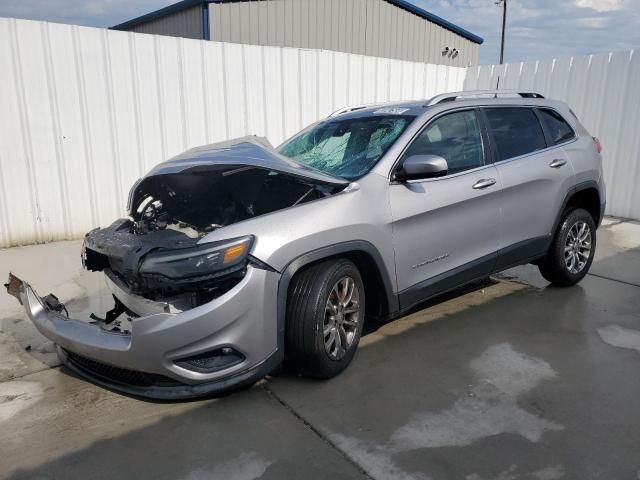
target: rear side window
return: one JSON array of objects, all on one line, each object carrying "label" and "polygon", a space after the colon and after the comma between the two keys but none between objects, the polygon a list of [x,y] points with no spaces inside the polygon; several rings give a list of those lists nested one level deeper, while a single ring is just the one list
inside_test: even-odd
[{"label": "rear side window", "polygon": [[484,165],[481,134],[479,125],[474,110],[469,110],[451,113],[441,116],[429,124],[409,147],[404,158],[414,155],[423,154],[439,155],[448,162],[448,174],[458,173]]},{"label": "rear side window", "polygon": [[496,145],[499,161],[505,160],[541,150],[547,147],[543,131],[537,117],[531,108],[488,108],[484,110]]},{"label": "rear side window", "polygon": [[553,144],[556,145],[563,143],[574,138],[575,134],[573,130],[570,126],[558,112],[548,109],[539,109],[540,116]]}]

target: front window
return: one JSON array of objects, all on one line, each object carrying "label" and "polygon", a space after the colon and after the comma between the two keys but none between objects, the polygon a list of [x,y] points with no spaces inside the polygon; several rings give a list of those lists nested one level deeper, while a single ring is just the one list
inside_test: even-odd
[{"label": "front window", "polygon": [[407,150],[405,158],[415,155],[423,155],[427,154],[440,156],[446,160],[448,165],[448,174],[454,174],[477,168],[484,165],[484,159],[480,127],[474,110],[465,110],[444,115],[436,119],[427,126]]},{"label": "front window", "polygon": [[351,180],[359,178],[369,172],[415,117],[394,115],[373,115],[375,116],[345,119],[330,119],[319,122],[309,127],[287,141],[278,148],[279,153],[297,162],[319,170],[330,175],[342,177]]}]

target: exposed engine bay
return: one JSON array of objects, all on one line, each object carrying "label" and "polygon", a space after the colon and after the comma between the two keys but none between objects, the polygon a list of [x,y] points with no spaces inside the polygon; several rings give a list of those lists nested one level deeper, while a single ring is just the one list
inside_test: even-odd
[{"label": "exposed engine bay", "polygon": [[133,231],[138,235],[168,229],[183,233],[191,238],[201,238],[207,233],[227,225],[330,195],[333,190],[329,187],[311,184],[281,173],[245,166],[237,167],[195,167],[184,173],[154,176],[144,179],[138,186],[132,198],[131,214],[134,224]]},{"label": "exposed engine bay", "polygon": [[332,195],[344,188],[264,168],[244,165],[196,165],[179,172],[148,176],[133,186],[129,201],[129,217],[118,220],[108,227],[93,230],[86,235],[83,250],[83,264],[89,271],[104,271],[111,280],[125,286],[132,293],[153,300],[163,300],[180,297],[181,303],[185,303],[185,296],[193,307],[225,293],[243,278],[248,263],[255,261],[249,254],[253,240],[251,236],[220,242],[198,243],[207,233],[238,222]]}]

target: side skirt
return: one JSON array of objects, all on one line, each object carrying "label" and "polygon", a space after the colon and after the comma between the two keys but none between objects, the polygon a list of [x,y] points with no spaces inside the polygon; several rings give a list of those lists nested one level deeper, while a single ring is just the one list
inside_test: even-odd
[{"label": "side skirt", "polygon": [[490,273],[496,263],[497,257],[497,252],[481,258],[423,281],[406,289],[398,294],[401,311],[410,309],[419,303],[473,281],[486,276]]},{"label": "side skirt", "polygon": [[526,264],[541,258],[546,254],[551,242],[551,236],[543,236],[515,244],[451,270],[423,281],[398,293],[400,309],[392,318],[396,318],[418,304],[437,296],[512,267]]},{"label": "side skirt", "polygon": [[539,237],[521,242],[502,249],[498,252],[498,259],[491,273],[497,273],[512,267],[529,263],[544,256],[550,247],[552,240],[552,235]]}]

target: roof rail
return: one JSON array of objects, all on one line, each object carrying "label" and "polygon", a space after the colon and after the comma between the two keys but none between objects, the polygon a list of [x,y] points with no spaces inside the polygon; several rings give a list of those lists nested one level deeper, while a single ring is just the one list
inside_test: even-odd
[{"label": "roof rail", "polygon": [[442,103],[455,101],[467,97],[476,97],[493,96],[498,99],[498,95],[503,96],[519,96],[522,98],[527,98],[544,99],[545,97],[539,93],[514,90],[478,90],[474,91],[456,92],[441,94],[432,98],[427,102],[426,106],[431,106]]}]

